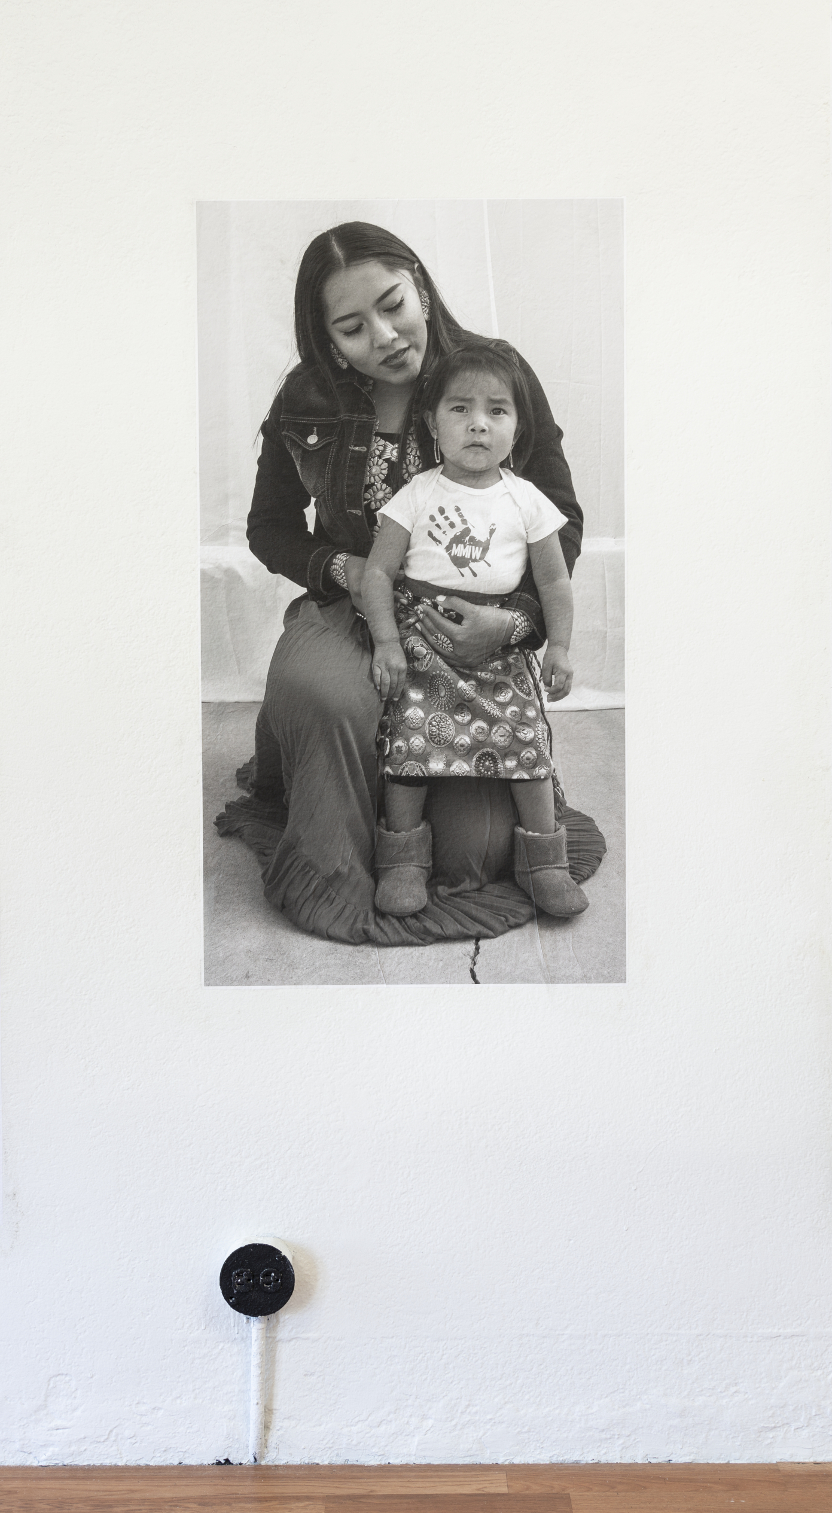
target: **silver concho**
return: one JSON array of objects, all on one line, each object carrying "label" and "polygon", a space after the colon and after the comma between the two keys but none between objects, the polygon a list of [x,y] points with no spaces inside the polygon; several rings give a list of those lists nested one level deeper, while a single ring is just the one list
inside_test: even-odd
[{"label": "silver concho", "polygon": [[521,719],[521,711],[518,705],[514,704],[510,704],[505,711],[506,717],[511,720],[516,722]]},{"label": "silver concho", "polygon": [[389,739],[386,735],[379,737],[379,744],[381,751],[383,757],[387,757],[390,753],[391,744]]},{"label": "silver concho", "polygon": [[438,672],[430,676],[428,684],[428,691],[430,699],[438,711],[446,711],[450,709],[456,700],[457,692],[454,682],[446,673]]},{"label": "silver concho", "polygon": [[529,780],[529,773],[519,769],[512,775],[512,781]]},{"label": "silver concho", "polygon": [[537,752],[532,748],[526,748],[520,755],[519,759],[524,768],[534,767],[537,762]]},{"label": "silver concho", "polygon": [[517,768],[517,758],[511,754],[503,758],[505,772],[508,774],[514,773]]},{"label": "silver concho", "polygon": [[496,682],[493,691],[493,696],[496,701],[501,704],[509,702],[512,697],[512,690],[510,685],[504,682]]},{"label": "silver concho", "polygon": [[407,695],[411,703],[423,703],[425,699],[425,695],[424,690],[416,685],[408,686]]},{"label": "silver concho", "polygon": [[495,673],[489,669],[477,669],[476,676],[479,682],[486,683],[493,683],[495,678]]},{"label": "silver concho", "polygon": [[459,724],[466,725],[471,721],[472,717],[471,710],[464,704],[457,704],[452,711],[453,719]]},{"label": "silver concho", "polygon": [[547,750],[549,743],[549,728],[548,724],[545,720],[539,719],[535,725],[535,731],[538,743],[542,750]]},{"label": "silver concho", "polygon": [[424,765],[414,761],[408,761],[403,763],[400,771],[400,776],[417,777],[425,777],[427,773]]},{"label": "silver concho", "polygon": [[526,673],[524,672],[513,672],[512,676],[512,680],[517,691],[525,698],[530,698],[533,694],[533,687]]},{"label": "silver concho", "polygon": [[539,780],[544,780],[550,777],[551,773],[549,768],[545,766],[536,766],[531,774],[531,778]]},{"label": "silver concho", "polygon": [[426,751],[426,741],[420,733],[410,738],[409,745],[410,753],[415,756],[420,756]]},{"label": "silver concho", "polygon": [[483,741],[487,739],[489,734],[489,728],[485,721],[477,719],[471,724],[470,733],[473,738],[478,741]]},{"label": "silver concho", "polygon": [[472,742],[466,734],[458,734],[453,741],[453,748],[460,756],[464,756],[471,750]]},{"label": "silver concho", "polygon": [[514,737],[514,731],[508,724],[500,723],[493,727],[491,733],[491,738],[495,746],[501,749],[504,749],[511,745]]},{"label": "silver concho", "polygon": [[430,647],[419,636],[410,636],[404,642],[405,655],[421,669],[429,667],[434,658],[434,654]]},{"label": "silver concho", "polygon": [[476,776],[495,778],[501,777],[503,772],[503,763],[497,752],[489,748],[485,748],[477,752],[473,762],[473,769]]},{"label": "silver concho", "polygon": [[393,742],[391,748],[391,755],[398,761],[404,760],[408,753],[408,742],[399,736]]},{"label": "silver concho", "polygon": [[476,685],[473,681],[459,680],[457,683],[457,691],[461,699],[470,702],[476,698],[478,690]]},{"label": "silver concho", "polygon": [[524,710],[525,718],[528,720],[533,721],[538,718],[538,709],[533,705],[527,705]]},{"label": "silver concho", "polygon": [[491,700],[481,695],[479,702],[482,709],[493,718],[502,718],[502,711],[500,707]]},{"label": "silver concho", "polygon": [[426,732],[430,740],[435,746],[440,747],[450,744],[454,737],[456,730],[453,719],[446,713],[434,713],[429,716],[426,727]]},{"label": "silver concho", "polygon": [[451,775],[458,777],[470,776],[470,769],[469,764],[461,760],[456,760],[451,764],[450,771]]},{"label": "silver concho", "polygon": [[428,774],[435,776],[441,775],[446,771],[445,758],[441,755],[430,756],[427,764]]},{"label": "silver concho", "polygon": [[516,728],[516,734],[519,740],[525,743],[534,741],[535,737],[535,730],[527,725],[523,725]]},{"label": "silver concho", "polygon": [[409,728],[414,729],[418,728],[424,723],[425,717],[424,710],[418,707],[409,707],[405,713],[404,718],[404,722]]},{"label": "silver concho", "polygon": [[509,659],[497,657],[490,660],[488,666],[496,673],[509,673],[511,669],[511,663]]}]

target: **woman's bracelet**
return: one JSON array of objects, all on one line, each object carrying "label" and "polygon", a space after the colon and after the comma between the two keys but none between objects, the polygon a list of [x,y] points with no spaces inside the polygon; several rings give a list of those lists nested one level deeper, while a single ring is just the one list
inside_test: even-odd
[{"label": "woman's bracelet", "polygon": [[514,623],[514,630],[510,638],[509,645],[516,645],[524,640],[533,633],[534,627],[529,617],[517,609],[508,609]]},{"label": "woman's bracelet", "polygon": [[346,552],[342,552],[337,554],[330,560],[328,568],[330,579],[339,587],[346,590],[348,586],[345,573],[345,566],[347,559],[350,554]]}]

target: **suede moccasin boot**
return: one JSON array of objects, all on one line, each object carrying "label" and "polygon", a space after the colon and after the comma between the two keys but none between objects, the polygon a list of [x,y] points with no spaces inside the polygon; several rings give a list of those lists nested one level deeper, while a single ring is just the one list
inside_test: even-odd
[{"label": "suede moccasin boot", "polygon": [[514,832],[514,873],[517,884],[533,901],[539,910],[555,917],[569,917],[583,912],[590,904],[583,891],[572,879],[568,870],[567,845],[567,832],[562,825],[552,834],[535,834],[516,826]]},{"label": "suede moccasin boot", "polygon": [[416,913],[427,904],[427,892],[426,884],[431,870],[431,830],[427,822],[423,822],[416,830],[404,832],[391,832],[382,821],[377,830],[375,860],[377,883],[375,902],[377,910],[386,914],[405,916]]}]

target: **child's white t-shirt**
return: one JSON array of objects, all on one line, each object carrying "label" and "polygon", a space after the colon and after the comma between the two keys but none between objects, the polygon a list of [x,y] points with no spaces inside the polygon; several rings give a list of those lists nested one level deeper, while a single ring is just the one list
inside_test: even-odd
[{"label": "child's white t-shirt", "polygon": [[450,481],[439,467],[417,476],[377,512],[390,517],[411,533],[403,568],[409,577],[449,589],[461,587],[478,593],[503,594],[518,588],[528,561],[527,546],[561,529],[566,518],[536,486],[502,469],[500,482],[484,489],[475,489]]}]

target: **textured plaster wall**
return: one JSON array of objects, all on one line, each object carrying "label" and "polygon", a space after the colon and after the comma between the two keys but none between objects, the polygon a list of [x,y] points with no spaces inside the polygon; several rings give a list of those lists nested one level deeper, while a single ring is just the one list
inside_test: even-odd
[{"label": "textured plaster wall", "polygon": [[[11,1462],[201,1462],[244,1454],[247,1357],[245,1327],[221,1302],[215,1278],[226,1251],[255,1231],[276,1230],[295,1244],[301,1284],[277,1326],[270,1460],[830,1459],[832,1330],[829,1049],[827,6],[751,1],[486,5],[478,19],[442,3],[302,7],[265,3],[31,3],[5,11],[7,271],[1,286],[9,378],[4,391],[6,510],[3,1049],[5,1199],[0,1258],[0,1459]],[[200,987],[195,201],[460,195],[475,197],[625,198],[627,209],[628,473],[629,983],[627,987],[209,990]]]}]

